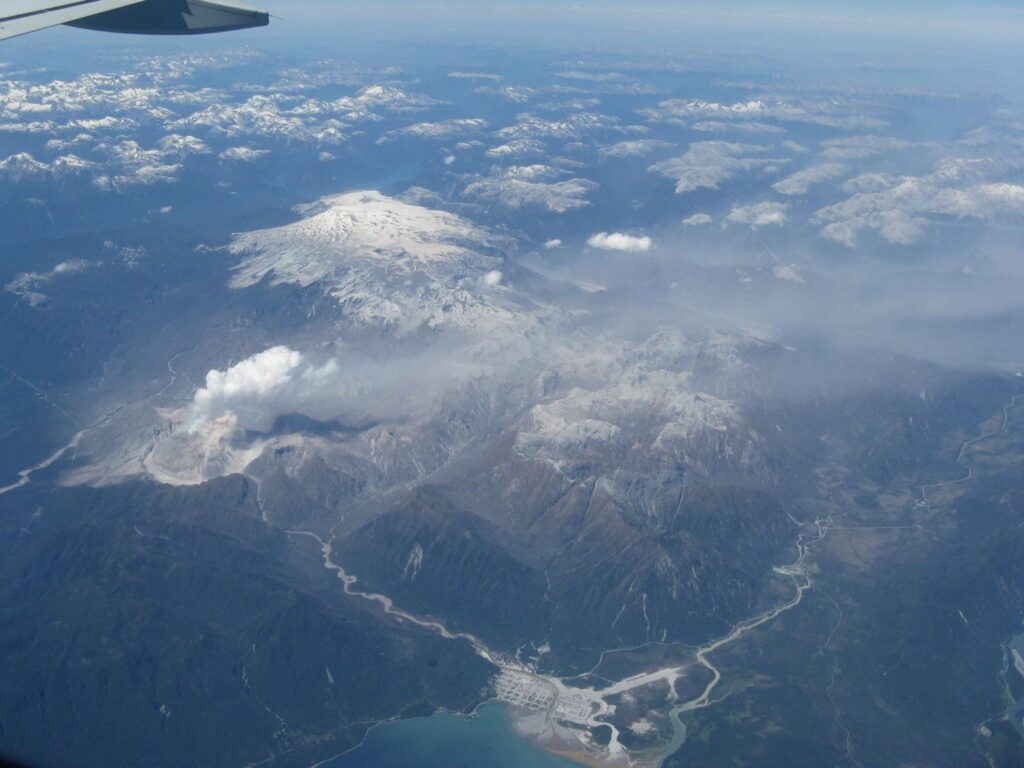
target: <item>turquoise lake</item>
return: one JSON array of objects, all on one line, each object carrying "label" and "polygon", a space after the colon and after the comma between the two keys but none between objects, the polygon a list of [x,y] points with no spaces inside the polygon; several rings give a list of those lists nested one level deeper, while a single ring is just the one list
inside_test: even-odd
[{"label": "turquoise lake", "polygon": [[371,730],[363,744],[355,750],[324,763],[322,768],[579,768],[578,764],[551,755],[531,745],[516,735],[503,706],[496,704],[487,704],[480,708],[477,718],[467,719],[451,714],[442,714],[385,724]]}]

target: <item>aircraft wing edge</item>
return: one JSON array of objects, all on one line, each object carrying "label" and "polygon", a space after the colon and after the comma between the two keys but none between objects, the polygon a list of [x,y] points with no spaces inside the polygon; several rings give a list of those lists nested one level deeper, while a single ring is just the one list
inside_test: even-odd
[{"label": "aircraft wing edge", "polygon": [[38,0],[38,2],[22,2],[17,4],[17,13],[3,16],[7,8],[0,10],[0,41],[50,27],[75,21],[140,3],[143,0],[67,0],[63,2],[52,0]]}]

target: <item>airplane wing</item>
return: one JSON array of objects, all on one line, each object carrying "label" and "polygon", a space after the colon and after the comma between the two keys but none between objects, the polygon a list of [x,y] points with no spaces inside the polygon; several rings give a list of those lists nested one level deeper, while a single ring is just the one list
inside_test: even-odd
[{"label": "airplane wing", "polygon": [[268,13],[226,0],[0,0],[0,40],[63,24],[102,31],[144,34],[197,34],[225,31],[266,25],[269,21]]},{"label": "airplane wing", "polygon": [[53,26],[78,20],[94,14],[107,12],[140,2],[140,0],[90,0],[76,2],[45,0],[15,0],[0,6],[0,40]]}]

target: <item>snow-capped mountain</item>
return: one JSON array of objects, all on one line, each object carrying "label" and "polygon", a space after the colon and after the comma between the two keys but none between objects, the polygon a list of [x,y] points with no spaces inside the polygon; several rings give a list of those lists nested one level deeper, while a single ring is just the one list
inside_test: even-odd
[{"label": "snow-capped mountain", "polygon": [[347,316],[360,324],[383,327],[402,333],[451,325],[484,332],[481,326],[513,322],[509,314],[497,301],[485,299],[482,294],[500,284],[503,254],[510,243],[456,215],[409,204],[369,190],[329,197],[299,209],[302,219],[290,225],[238,235],[230,246],[231,253],[242,256],[230,285],[239,289],[250,287],[269,277],[271,285],[290,283],[305,287],[315,284],[338,301]]}]

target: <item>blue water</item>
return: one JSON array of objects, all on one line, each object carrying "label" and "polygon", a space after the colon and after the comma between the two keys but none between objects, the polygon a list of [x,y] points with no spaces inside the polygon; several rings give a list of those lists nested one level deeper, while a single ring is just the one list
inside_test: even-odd
[{"label": "blue water", "polygon": [[468,719],[450,714],[438,714],[425,718],[404,720],[379,726],[371,730],[363,744],[355,750],[324,763],[324,768],[580,768],[576,764],[551,755],[516,736],[503,706],[491,703],[481,707],[476,718]]},{"label": "blue water", "polygon": [[[1016,701],[1011,703],[1007,711],[1010,721],[1019,733],[1024,737],[1024,696]],[[1022,655],[1024,655],[1024,633],[1015,637],[1010,641],[1009,646],[1011,649],[1015,649]],[[1016,672],[1008,670],[1008,674],[1016,674]],[[1013,664],[1012,657],[1009,664]]]}]

